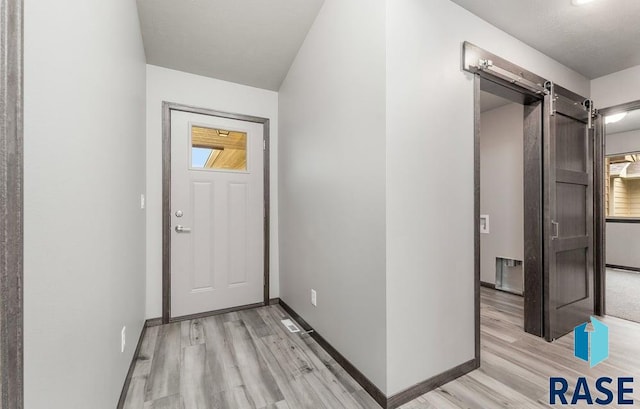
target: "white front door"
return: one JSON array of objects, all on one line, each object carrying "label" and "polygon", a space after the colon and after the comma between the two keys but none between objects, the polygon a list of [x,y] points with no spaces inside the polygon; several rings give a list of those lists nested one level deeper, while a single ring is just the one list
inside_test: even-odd
[{"label": "white front door", "polygon": [[263,125],[249,122],[171,110],[171,318],[262,302],[264,283],[264,221],[263,140]]}]

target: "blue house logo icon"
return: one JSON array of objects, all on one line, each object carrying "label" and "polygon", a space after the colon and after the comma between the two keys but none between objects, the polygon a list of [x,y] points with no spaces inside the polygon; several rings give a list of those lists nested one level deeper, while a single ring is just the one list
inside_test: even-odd
[{"label": "blue house logo icon", "polygon": [[587,362],[593,367],[597,365],[609,357],[609,330],[607,326],[592,316],[591,319],[591,325],[585,323],[574,328],[574,355],[578,358]]}]

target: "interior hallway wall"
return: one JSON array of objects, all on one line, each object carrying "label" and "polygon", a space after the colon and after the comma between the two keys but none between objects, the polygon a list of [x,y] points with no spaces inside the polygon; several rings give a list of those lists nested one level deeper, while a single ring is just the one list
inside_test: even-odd
[{"label": "interior hallway wall", "polygon": [[606,154],[608,155],[635,152],[640,152],[640,129],[631,131],[609,134],[606,135]]},{"label": "interior hallway wall", "polygon": [[387,304],[388,392],[392,394],[474,358],[474,210],[473,75],[461,71],[461,45],[466,40],[585,96],[589,95],[589,80],[492,26],[448,0],[387,0],[387,97],[386,102],[387,176]]},{"label": "interior hallway wall", "polygon": [[[460,71],[461,42],[468,40],[583,95],[589,95],[589,80],[509,36],[447,0],[393,0],[381,4],[357,1],[326,1],[280,91],[280,139],[281,296],[363,372],[390,395],[474,358],[473,193],[473,76]],[[309,289],[318,289],[319,307],[309,305]],[[386,344],[377,341],[381,333],[386,333]],[[385,296],[386,306],[377,299]],[[386,366],[386,377],[379,374]]]},{"label": "interior hallway wall", "polygon": [[[25,87],[24,110],[25,171],[25,224],[24,309],[25,409],[115,408],[144,322],[145,298],[145,214],[140,208],[140,195],[145,190],[145,60],[135,2],[128,0],[91,1],[77,0],[49,1],[25,0]],[[121,328],[126,325],[126,348],[121,354]]]},{"label": "interior hallway wall", "polygon": [[165,101],[226,112],[270,118],[270,154],[271,160],[270,177],[271,181],[270,202],[270,298],[279,297],[278,230],[278,92],[271,91],[173,70],[147,64],[147,126],[146,149],[147,162],[146,171],[147,205],[147,242],[146,247],[147,267],[146,314],[147,318],[156,318],[162,316],[162,102]]},{"label": "interior hallway wall", "polygon": [[[306,38],[280,90],[280,167],[280,255],[281,297],[338,350],[385,393],[386,389],[385,247],[385,34],[384,0],[326,0]],[[310,304],[310,289],[317,289],[317,308]]]},{"label": "interior hallway wall", "polygon": [[[640,99],[640,65],[631,68],[598,78],[591,81],[591,96],[597,108],[604,108],[633,101]],[[640,237],[640,224],[634,223],[610,223],[606,223],[606,263],[622,266],[640,268],[640,253],[637,249],[637,242],[634,238]],[[640,135],[632,133],[628,135],[619,134],[606,137],[606,153],[610,154],[634,151],[640,151]]]},{"label": "interior hallway wall", "polygon": [[604,108],[640,99],[640,65],[634,67],[591,80],[591,97],[594,101],[596,108]]},{"label": "interior hallway wall", "polygon": [[480,214],[489,214],[490,234],[481,234],[481,281],[494,284],[496,271],[496,257],[501,257],[524,260],[524,184],[523,167],[524,107],[519,104],[514,103],[481,113],[480,151],[481,197],[481,207]]}]

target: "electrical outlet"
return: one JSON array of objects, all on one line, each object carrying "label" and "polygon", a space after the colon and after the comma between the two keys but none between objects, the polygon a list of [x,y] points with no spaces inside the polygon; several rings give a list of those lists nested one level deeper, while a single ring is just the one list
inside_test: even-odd
[{"label": "electrical outlet", "polygon": [[123,353],[125,349],[126,341],[126,326],[123,326],[123,327],[121,331],[121,353]]},{"label": "electrical outlet", "polygon": [[313,289],[311,289],[311,303],[313,306],[317,306],[317,294],[315,290]]}]

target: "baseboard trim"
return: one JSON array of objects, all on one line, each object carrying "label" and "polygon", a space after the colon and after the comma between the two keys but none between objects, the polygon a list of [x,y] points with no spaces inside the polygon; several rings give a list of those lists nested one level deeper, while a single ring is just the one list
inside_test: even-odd
[{"label": "baseboard trim", "polygon": [[621,223],[632,224],[636,224],[640,223],[640,218],[607,218],[605,223]]},{"label": "baseboard trim", "polygon": [[[219,315],[227,313],[240,311],[253,308],[258,308],[265,305],[262,303],[253,304],[219,310],[212,311],[184,316],[174,318],[170,319],[169,323],[178,322],[193,319],[203,318],[211,316]],[[163,321],[161,317],[146,319],[146,326],[151,327],[161,325],[163,325]],[[279,298],[273,298],[269,300],[269,305],[275,305],[279,304],[280,300]]]},{"label": "baseboard trim", "polygon": [[428,392],[476,369],[479,368],[480,359],[473,359],[468,361],[449,370],[417,384],[395,395],[388,397],[347,359],[316,331],[294,310],[281,299],[280,304],[285,311],[302,327],[304,331],[314,331],[309,334],[331,357],[335,359],[340,366],[360,384],[363,388],[382,408],[389,409],[394,409]]},{"label": "baseboard trim", "polygon": [[[233,307],[217,310],[210,311],[182,316],[177,317],[173,317],[169,319],[169,323],[179,322],[184,321],[209,317],[234,312],[257,308],[265,306],[265,302],[260,302],[258,303],[250,304]],[[272,305],[275,301],[280,299],[269,299],[269,305]]]},{"label": "baseboard trim", "polygon": [[406,403],[411,401],[428,392],[433,390],[470,372],[479,368],[479,360],[474,358],[462,364],[448,370],[431,378],[417,384],[388,398],[386,406],[387,409],[395,409]]},{"label": "baseboard trim", "polygon": [[157,326],[159,326],[163,324],[162,322],[162,318],[161,317],[157,317],[157,318],[148,319],[145,321],[145,325],[147,328]]},{"label": "baseboard trim", "polygon": [[636,267],[623,266],[619,265],[610,264],[606,264],[606,267],[609,268],[627,270],[636,272],[640,272],[640,268]]},{"label": "baseboard trim", "polygon": [[279,303],[286,312],[302,327],[304,331],[314,331],[309,334],[332,358],[336,360],[339,365],[360,384],[367,393],[379,404],[385,409],[387,406],[387,396],[347,359],[339,352],[325,339],[317,332],[294,310],[284,301],[280,299]]},{"label": "baseboard trim", "polygon": [[480,285],[483,287],[489,288],[492,289],[496,289],[496,287],[494,283],[490,283],[482,281],[480,281]]},{"label": "baseboard trim", "polygon": [[120,396],[117,406],[117,409],[123,409],[126,399],[135,367],[136,362],[138,358],[142,343],[150,320],[146,320],[142,328],[141,333],[136,346],[125,380]]}]

